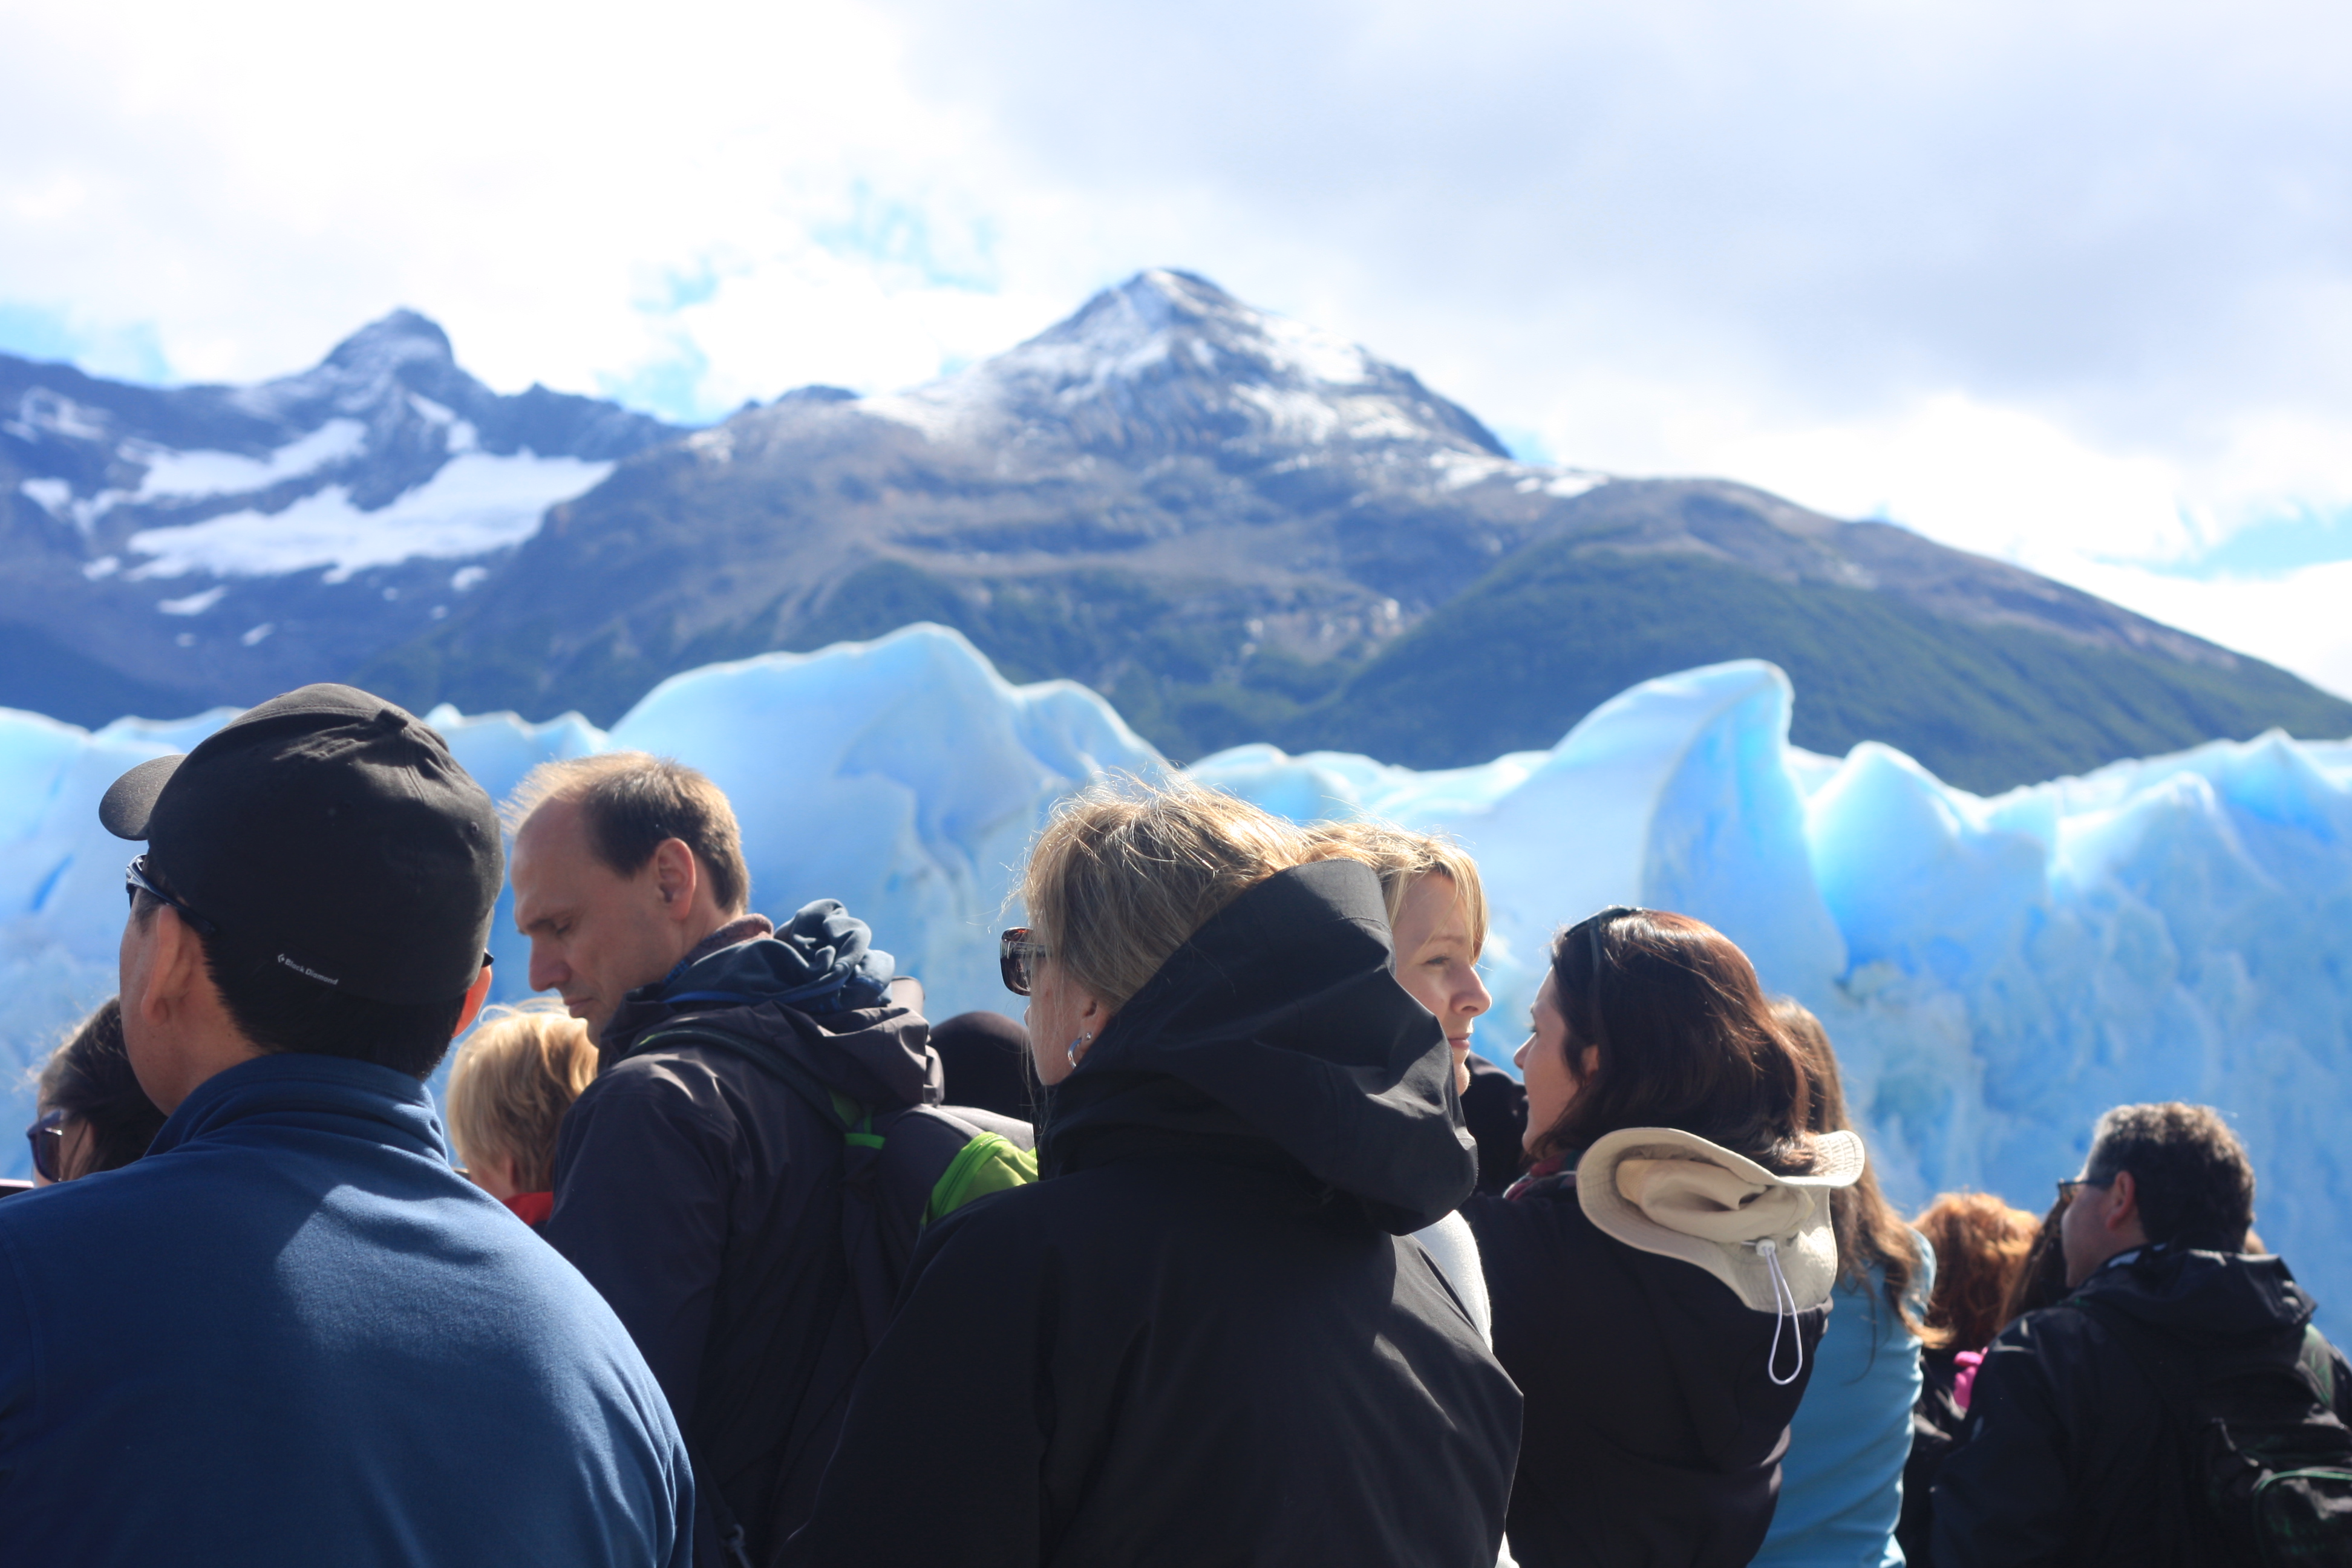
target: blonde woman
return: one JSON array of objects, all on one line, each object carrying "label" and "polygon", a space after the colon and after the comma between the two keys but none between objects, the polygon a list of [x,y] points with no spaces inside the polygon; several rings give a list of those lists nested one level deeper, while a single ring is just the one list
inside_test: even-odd
[{"label": "blonde woman", "polygon": [[[1433,1016],[1445,1034],[1453,1059],[1456,1096],[1468,1093],[1472,1078],[1469,1064],[1472,1025],[1493,1003],[1476,971],[1486,933],[1486,908],[1475,863],[1459,846],[1446,839],[1370,821],[1318,825],[1310,835],[1339,855],[1361,860],[1377,873],[1392,936],[1395,977],[1402,987]],[[1457,1212],[1413,1234],[1444,1271],[1486,1340],[1491,1344],[1491,1313],[1475,1236]]]},{"label": "blonde woman", "polygon": [[1181,782],[1095,787],[1063,806],[1034,846],[1024,883],[1030,926],[1005,934],[1005,978],[1028,1002],[1034,1056],[1045,1089],[1039,1184],[977,1202],[928,1231],[897,1321],[865,1367],[812,1517],[783,1557],[794,1564],[1340,1564],[1488,1568],[1496,1560],[1517,1444],[1519,1399],[1429,1257],[1407,1237],[1453,1210],[1471,1188],[1475,1163],[1449,1103],[1453,1059],[1441,1029],[1393,983],[1385,907],[1376,874],[1252,806]]},{"label": "blonde woman", "polygon": [[456,1055],[445,1094],[448,1132],[470,1180],[536,1228],[551,1212],[555,1146],[562,1118],[595,1076],[598,1057],[583,1022],[568,1015],[560,1000],[545,999],[492,1010]]}]

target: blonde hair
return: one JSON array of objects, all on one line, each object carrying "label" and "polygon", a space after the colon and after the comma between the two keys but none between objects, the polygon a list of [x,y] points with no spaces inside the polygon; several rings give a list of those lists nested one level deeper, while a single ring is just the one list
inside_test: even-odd
[{"label": "blonde hair", "polygon": [[491,1009],[454,1059],[445,1094],[448,1130],[460,1158],[468,1163],[505,1154],[514,1161],[518,1184],[526,1193],[550,1189],[560,1119],[595,1077],[598,1057],[584,1023],[563,1013],[560,1001],[542,999]]},{"label": "blonde hair", "polygon": [[1034,938],[1065,975],[1116,1011],[1125,1005],[1193,933],[1247,889],[1282,871],[1318,858],[1315,843],[1301,830],[1250,804],[1175,775],[1152,783],[1129,776],[1096,784],[1060,802],[1032,848],[1021,889]]},{"label": "blonde hair", "polygon": [[1470,932],[1473,950],[1483,949],[1488,931],[1488,911],[1476,863],[1459,844],[1447,837],[1418,833],[1376,820],[1320,823],[1307,830],[1309,837],[1329,856],[1356,859],[1370,866],[1380,879],[1389,921],[1393,930],[1412,887],[1424,876],[1443,875],[1455,887]]}]

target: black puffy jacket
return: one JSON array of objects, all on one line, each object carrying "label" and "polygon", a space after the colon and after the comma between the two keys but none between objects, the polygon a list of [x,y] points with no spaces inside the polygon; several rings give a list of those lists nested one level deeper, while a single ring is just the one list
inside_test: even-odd
[{"label": "black puffy jacket", "polygon": [[[1942,1463],[1933,1491],[1933,1555],[1937,1568],[2023,1568],[2063,1564],[2071,1568],[2195,1568],[2160,1489],[2169,1473],[2163,1446],[2174,1440],[2164,1402],[2133,1354],[2084,1302],[2095,1301],[2143,1325],[2186,1362],[2270,1343],[2290,1363],[2302,1348],[2315,1306],[2279,1258],[2153,1247],[2096,1270],[2065,1302],[2027,1314],[1998,1335],[1975,1379],[1961,1443]],[[2352,1423],[2352,1373],[2331,1349],[2336,1414]]]},{"label": "black puffy jacket", "polygon": [[1286,871],[1249,890],[1205,925],[1123,1009],[1047,1104],[1041,1184],[981,1200],[928,1231],[898,1318],[866,1367],[811,1521],[786,1550],[795,1565],[1040,1565],[1492,1568],[1518,1436],[1519,1399],[1434,1266],[1404,1234],[1445,1215],[1470,1191],[1475,1163],[1452,1093],[1449,1051],[1435,1022],[1394,983],[1379,885],[1364,866],[1335,861]]},{"label": "black puffy jacket", "polygon": [[[845,1259],[842,1222],[844,1141],[839,1125],[744,1051],[660,1040],[663,1026],[688,1018],[788,1055],[804,1076],[875,1110],[940,1100],[941,1078],[922,1017],[899,1006],[868,1007],[814,1016],[762,996],[789,992],[804,968],[751,916],[707,942],[670,980],[633,992],[604,1032],[599,1075],[564,1116],[558,1147],[554,1207],[542,1234],[604,1295],[659,1380],[695,1458],[699,1491],[717,1490],[744,1531],[752,1562],[767,1562],[805,1517],[868,1345]],[[707,1514],[698,1532],[698,1563],[720,1563],[719,1535]]]}]

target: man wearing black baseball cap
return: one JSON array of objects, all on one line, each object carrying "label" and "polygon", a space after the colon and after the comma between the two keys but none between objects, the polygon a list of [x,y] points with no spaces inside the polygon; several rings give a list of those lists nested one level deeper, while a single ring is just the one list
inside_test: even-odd
[{"label": "man wearing black baseball cap", "polygon": [[504,863],[493,805],[435,731],[396,707],[352,688],[315,684],[254,708],[184,755],[151,760],[115,781],[100,807],[106,827],[147,847],[129,867],[120,979],[126,1045],[141,1084],[170,1119],[139,1163],[24,1195],[0,1211],[0,1539],[10,1560],[64,1563],[434,1563],[686,1564],[692,1557],[693,1479],[661,1389],[603,1299],[500,1205],[454,1173],[425,1080],[480,1005],[490,978],[483,949]]}]

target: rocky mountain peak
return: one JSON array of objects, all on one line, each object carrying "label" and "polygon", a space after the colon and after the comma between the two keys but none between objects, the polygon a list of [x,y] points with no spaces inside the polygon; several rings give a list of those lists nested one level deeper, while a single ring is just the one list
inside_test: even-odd
[{"label": "rocky mountain peak", "polygon": [[349,335],[330,353],[324,363],[329,366],[363,375],[382,374],[407,363],[424,361],[455,366],[456,360],[451,339],[436,322],[418,312],[402,307]]},{"label": "rocky mountain peak", "polygon": [[866,400],[867,411],[915,425],[932,436],[1016,439],[1117,455],[1213,450],[1228,460],[1282,459],[1314,451],[1409,448],[1505,458],[1500,443],[1466,410],[1427,390],[1412,374],[1319,328],[1248,306],[1198,274],[1155,268],[1095,295],[1071,317],[1000,355],[906,395]]}]

